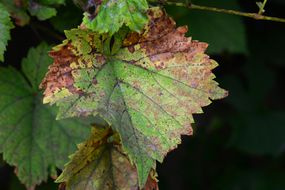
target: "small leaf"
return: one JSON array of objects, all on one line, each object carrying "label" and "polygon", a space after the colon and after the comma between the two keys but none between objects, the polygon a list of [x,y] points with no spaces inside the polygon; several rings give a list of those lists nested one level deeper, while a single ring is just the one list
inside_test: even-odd
[{"label": "small leaf", "polygon": [[28,14],[26,12],[26,7],[22,1],[18,1],[21,3],[17,4],[16,1],[10,0],[0,0],[0,3],[2,3],[8,11],[10,14],[10,15],[14,20],[16,25],[23,26],[29,23],[30,18]]},{"label": "small leaf", "polygon": [[[108,141],[112,134],[110,128],[93,128],[91,137],[85,142],[79,145],[78,146],[78,151],[71,156],[71,161],[66,165],[64,170],[57,180],[57,182],[65,183],[65,190],[124,190],[139,189],[138,176],[135,168],[130,162],[118,143]],[[146,190],[154,190],[157,186],[156,181],[149,177],[149,181],[147,184]]]},{"label": "small leaf", "polygon": [[36,16],[39,20],[45,20],[50,18],[56,15],[56,13],[57,13],[55,8],[50,7],[39,4],[35,2],[31,2],[29,8],[29,12],[30,12],[32,16]]},{"label": "small leaf", "polygon": [[259,9],[259,13],[264,13],[265,12],[264,7],[264,3],[262,2],[256,2],[257,5]]},{"label": "small leaf", "polygon": [[84,25],[88,28],[94,31],[101,33],[108,33],[112,35],[120,29],[124,24],[134,31],[139,32],[143,29],[144,26],[147,22],[146,12],[148,8],[148,4],[146,0],[103,0],[101,5],[99,5],[98,12],[94,19],[90,13],[85,13],[83,21]]},{"label": "small leaf", "polygon": [[51,5],[64,4],[65,2],[65,0],[39,0],[39,3],[46,5]]},{"label": "small leaf", "polygon": [[0,68],[0,131],[0,152],[3,152],[3,158],[10,164],[16,166],[16,172],[20,180],[28,187],[32,187],[46,180],[49,175],[53,174],[52,169],[55,167],[62,168],[68,157],[68,155],[74,151],[77,143],[83,140],[87,135],[89,131],[87,125],[75,119],[69,120],[55,121],[55,115],[57,111],[54,107],[49,107],[41,104],[42,94],[37,88],[39,81],[41,81],[51,61],[47,54],[50,47],[42,43],[39,47],[31,49],[22,64],[23,72],[28,79],[28,83],[23,75],[11,67],[7,68]]},{"label": "small leaf", "polygon": [[4,61],[4,52],[6,51],[6,47],[11,37],[10,34],[10,30],[14,27],[11,21],[10,16],[8,12],[2,3],[0,3],[0,30],[1,34],[0,35],[0,61]]},{"label": "small leaf", "polygon": [[202,113],[201,107],[209,105],[212,99],[220,99],[227,95],[226,91],[218,87],[218,83],[213,80],[215,77],[212,71],[218,64],[204,53],[207,47],[206,43],[194,41],[184,36],[187,31],[187,27],[176,27],[175,22],[158,8],[152,8],[148,13],[150,21],[142,34],[131,32],[124,41],[124,46],[109,53],[106,49],[110,46],[110,38],[87,30],[76,29],[65,32],[69,40],[54,48],[50,55],[54,58],[54,62],[41,85],[45,89],[44,96],[44,103],[56,103],[60,108],[57,118],[91,115],[99,115],[103,118],[120,134],[124,149],[137,168],[141,186],[145,184],[150,170],[155,167],[155,160],[162,162],[167,153],[181,143],[180,135],[192,135],[191,123],[195,122],[191,114]]}]

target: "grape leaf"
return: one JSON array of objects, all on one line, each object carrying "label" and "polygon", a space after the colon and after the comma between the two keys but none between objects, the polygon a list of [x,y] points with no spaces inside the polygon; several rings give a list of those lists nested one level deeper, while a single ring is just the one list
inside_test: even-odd
[{"label": "grape leaf", "polygon": [[0,3],[0,29],[1,33],[0,38],[0,61],[4,61],[4,53],[6,50],[6,48],[7,44],[11,37],[10,34],[10,30],[14,27],[10,19],[10,16],[8,12],[5,7],[4,7],[2,3]]},{"label": "grape leaf", "polygon": [[146,0],[103,0],[99,6],[97,15],[93,18],[94,16],[86,12],[83,21],[87,28],[100,33],[110,33],[111,35],[118,31],[124,24],[130,28],[131,30],[139,32],[144,26],[147,22],[147,18],[145,14],[148,8],[148,4]]},{"label": "grape leaf", "polygon": [[[57,180],[57,182],[65,183],[65,190],[120,190],[139,189],[138,177],[137,175],[136,168],[132,166],[126,155],[122,150],[116,137],[116,133],[113,137],[112,131],[108,128],[92,128],[92,134],[86,142],[78,145],[78,151],[71,156],[71,161],[66,165],[64,170]],[[147,186],[152,183],[157,184],[155,180],[149,180]],[[154,187],[158,185],[150,185]]]},{"label": "grape leaf", "polygon": [[77,29],[66,32],[68,40],[53,49],[50,55],[54,58],[54,64],[50,66],[49,71],[40,86],[45,89],[44,96],[44,103],[56,103],[60,107],[58,118],[100,114],[121,136],[124,149],[136,165],[141,185],[144,184],[151,168],[155,167],[156,159],[161,162],[167,153],[181,143],[180,135],[192,135],[191,123],[193,123],[192,113],[202,113],[201,107],[211,104],[210,99],[219,99],[225,97],[228,92],[218,87],[218,83],[213,80],[216,76],[210,71],[216,67],[217,63],[204,53],[207,47],[206,43],[194,41],[184,36],[187,31],[187,27],[176,27],[175,22],[163,11],[158,8],[151,8],[148,13],[150,21],[142,34],[132,32],[127,35],[122,48],[118,49],[116,44],[123,39],[123,32],[114,36],[112,50],[105,50],[111,45],[112,39],[87,30]]},{"label": "grape leaf", "polygon": [[16,172],[20,180],[28,187],[32,187],[47,179],[48,175],[54,175],[55,167],[61,168],[66,163],[69,154],[73,152],[76,148],[76,144],[82,141],[88,135],[89,127],[81,121],[73,119],[67,120],[55,121],[55,116],[57,109],[42,104],[42,94],[37,88],[45,73],[48,66],[52,61],[46,53],[51,48],[43,43],[36,48],[32,48],[29,52],[27,57],[22,61],[22,69],[25,76],[11,67],[7,68],[0,68],[0,152],[3,152],[3,158],[10,164],[16,166]]}]

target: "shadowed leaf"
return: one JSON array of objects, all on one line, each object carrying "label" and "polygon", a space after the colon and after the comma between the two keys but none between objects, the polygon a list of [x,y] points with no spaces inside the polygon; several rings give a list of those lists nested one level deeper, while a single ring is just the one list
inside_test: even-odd
[{"label": "shadowed leaf", "polygon": [[[93,128],[91,137],[85,142],[79,145],[78,146],[78,151],[71,156],[71,161],[66,165],[64,170],[57,180],[57,182],[65,183],[63,184],[65,190],[135,190],[140,189],[136,170],[134,166],[133,167],[118,143],[115,139],[111,140],[109,139],[115,138],[112,134],[110,128]],[[149,177],[146,190],[156,190],[157,184],[155,180]]]},{"label": "shadowed leaf", "polygon": [[0,3],[0,38],[0,61],[4,61],[4,52],[6,51],[6,47],[11,37],[10,35],[10,31],[13,27],[13,25],[10,19],[10,16],[8,12],[5,7],[4,7],[2,3]]},{"label": "shadowed leaf", "polygon": [[80,142],[87,136],[89,129],[86,124],[74,119],[55,121],[55,115],[57,110],[53,107],[46,106],[41,103],[42,98],[42,94],[37,88],[38,84],[42,79],[47,69],[48,65],[52,62],[47,53],[50,47],[44,44],[42,44],[36,48],[32,48],[29,52],[27,57],[22,61],[23,72],[29,81],[20,73],[11,67],[7,68],[0,68],[0,151],[3,152],[3,158],[10,164],[16,166],[16,172],[20,180],[28,187],[32,187],[47,179],[49,175],[52,175],[55,167],[62,168],[66,162],[69,154],[75,150],[76,144]]}]

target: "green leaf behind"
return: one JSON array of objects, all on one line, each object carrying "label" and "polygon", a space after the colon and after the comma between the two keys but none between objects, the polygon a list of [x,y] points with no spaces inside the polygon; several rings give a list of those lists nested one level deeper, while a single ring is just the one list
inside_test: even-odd
[{"label": "green leaf behind", "polygon": [[146,0],[103,0],[102,4],[99,7],[98,13],[94,19],[92,19],[90,14],[86,13],[83,19],[83,23],[90,29],[97,32],[102,33],[108,33],[112,35],[120,29],[124,24],[134,31],[139,32],[143,29],[144,26],[147,22],[146,12],[148,8],[148,4]]},{"label": "green leaf behind", "polygon": [[46,180],[49,175],[54,175],[54,167],[62,168],[68,157],[76,148],[76,144],[82,141],[87,136],[89,129],[87,125],[78,120],[73,119],[57,121],[55,119],[55,115],[57,111],[54,107],[49,107],[42,104],[42,93],[37,88],[39,81],[41,81],[51,61],[47,54],[50,47],[44,44],[42,44],[36,48],[32,48],[28,53],[28,57],[24,59],[22,66],[24,75],[12,68],[0,68],[0,135],[0,152],[3,152],[4,159],[10,164],[16,166],[17,175],[21,181],[28,187],[32,187]]},{"label": "green leaf behind", "polygon": [[6,47],[11,37],[10,35],[10,31],[14,26],[11,21],[9,13],[6,9],[2,3],[0,3],[0,34],[0,61],[4,61],[4,52],[6,51]]}]

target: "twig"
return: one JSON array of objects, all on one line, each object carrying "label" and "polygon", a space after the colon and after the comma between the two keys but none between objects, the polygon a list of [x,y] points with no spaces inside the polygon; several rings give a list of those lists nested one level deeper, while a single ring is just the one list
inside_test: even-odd
[{"label": "twig", "polygon": [[261,15],[266,11],[264,9],[267,2],[267,0],[265,0],[262,2],[264,3],[258,2],[262,4],[259,6],[259,10],[258,14]]},{"label": "twig", "polygon": [[[285,18],[281,18],[268,16],[265,16],[261,14],[257,13],[252,13],[240,12],[240,11],[224,9],[212,7],[204,6],[197,5],[185,2],[173,2],[162,0],[148,0],[151,2],[156,3],[160,3],[169,5],[173,5],[182,7],[186,7],[186,8],[199,10],[210,11],[215,12],[228,14],[240,16],[251,18],[258,20],[265,20],[279,22],[285,23]],[[266,1],[265,2],[266,4]],[[265,4],[264,5],[265,7]]]}]

